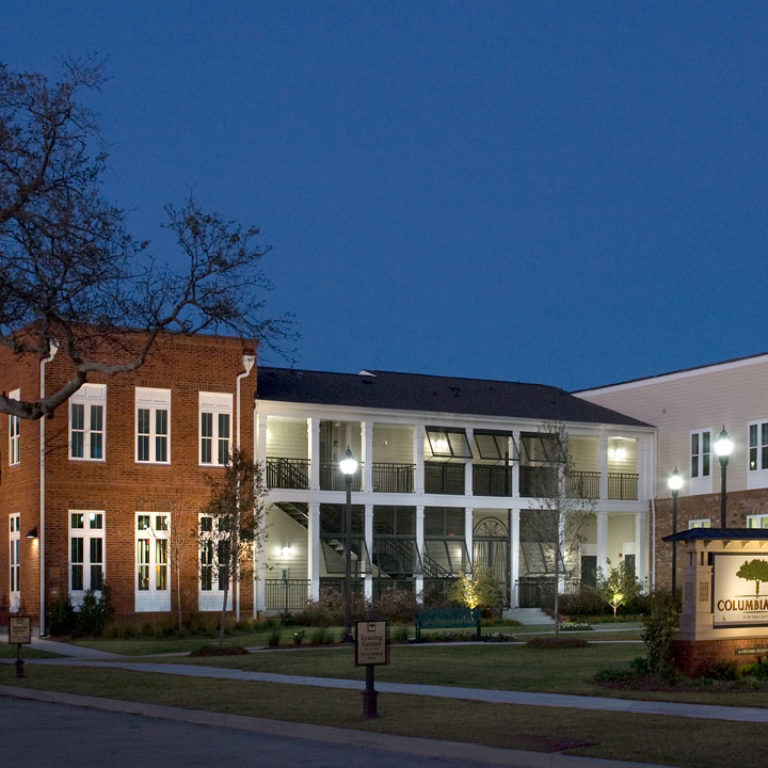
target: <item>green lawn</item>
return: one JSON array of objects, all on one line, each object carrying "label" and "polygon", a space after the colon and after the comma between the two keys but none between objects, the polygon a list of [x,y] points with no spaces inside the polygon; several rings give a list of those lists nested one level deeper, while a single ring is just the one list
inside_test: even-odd
[{"label": "green lawn", "polygon": [[[702,768],[720,768],[725,764],[748,768],[761,768],[765,765],[763,729],[751,724],[597,712],[565,708],[526,707],[388,694],[379,694],[379,720],[362,720],[360,693],[353,691],[338,691],[309,687],[225,681],[82,667],[28,665],[25,680],[16,680],[12,665],[0,665],[0,684],[52,690],[222,712],[430,738],[467,741],[495,746],[548,752],[565,751],[569,754]],[[333,655],[328,651],[291,653],[275,653],[270,656],[301,657],[319,653],[316,663]],[[466,657],[454,658],[458,667]]]}]

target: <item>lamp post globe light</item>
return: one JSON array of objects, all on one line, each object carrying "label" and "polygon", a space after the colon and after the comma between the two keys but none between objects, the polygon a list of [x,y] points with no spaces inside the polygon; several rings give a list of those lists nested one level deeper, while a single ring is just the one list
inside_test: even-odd
[{"label": "lamp post globe light", "polygon": [[714,444],[714,449],[719,459],[721,467],[721,528],[726,528],[726,497],[727,487],[726,483],[727,477],[727,467],[729,458],[734,446],[724,426]]},{"label": "lamp post globe light", "polygon": [[351,604],[351,520],[352,516],[351,503],[352,477],[357,471],[359,465],[348,445],[344,456],[339,462],[339,468],[345,478],[346,502],[345,509],[344,532],[345,566],[344,592],[345,604],[345,617],[344,642],[352,642],[351,621],[352,608]]},{"label": "lamp post globe light", "polygon": [[[677,511],[678,495],[683,483],[683,479],[676,466],[668,481],[668,486],[670,490],[672,498],[672,534],[677,533]],[[677,569],[676,562],[676,551],[677,543],[672,541],[672,572],[671,587],[673,595],[676,595],[676,573]]]}]

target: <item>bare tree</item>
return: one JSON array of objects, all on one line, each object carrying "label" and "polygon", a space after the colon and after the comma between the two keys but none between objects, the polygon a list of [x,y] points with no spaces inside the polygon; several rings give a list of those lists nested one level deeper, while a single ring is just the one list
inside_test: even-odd
[{"label": "bare tree", "polygon": [[530,482],[530,495],[537,499],[538,508],[530,510],[524,523],[521,515],[521,539],[538,547],[541,567],[554,578],[554,599],[555,637],[560,635],[559,595],[561,578],[574,577],[580,564],[577,555],[584,538],[583,530],[586,523],[594,517],[595,500],[582,493],[574,479],[573,461],[568,449],[568,433],[564,424],[543,425],[541,433],[536,433],[539,443],[538,456]]},{"label": "bare tree", "polygon": [[[166,206],[166,228],[175,236],[181,270],[148,252],[148,243],[137,240],[127,231],[124,211],[105,201],[100,188],[106,165],[96,120],[81,98],[85,92],[99,89],[104,81],[100,64],[65,62],[61,81],[54,84],[39,74],[13,73],[0,63],[0,343],[19,356],[45,357],[55,348],[70,360],[73,373],[62,387],[39,400],[17,401],[0,392],[0,412],[35,420],[54,411],[95,372],[110,375],[140,368],[158,333],[166,331],[188,334],[220,331],[276,346],[290,337],[290,318],[264,319],[263,293],[272,287],[258,265],[269,249],[254,242],[260,231],[228,220],[217,213],[203,211],[192,198],[181,207]],[[126,328],[142,332],[126,342]]]},{"label": "bare tree", "polygon": [[199,535],[201,577],[203,581],[217,579],[223,594],[219,640],[223,642],[229,594],[229,590],[249,572],[248,564],[253,561],[251,555],[262,546],[263,498],[264,489],[261,480],[261,469],[244,452],[235,449],[221,476],[209,477],[211,488],[211,497],[201,510],[202,517],[210,521],[210,525],[201,528]]}]

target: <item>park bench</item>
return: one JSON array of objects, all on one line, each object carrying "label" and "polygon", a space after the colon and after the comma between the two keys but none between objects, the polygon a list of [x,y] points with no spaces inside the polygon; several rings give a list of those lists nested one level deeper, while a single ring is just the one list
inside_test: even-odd
[{"label": "park bench", "polygon": [[419,612],[416,616],[415,633],[416,642],[420,642],[422,629],[449,628],[475,628],[477,641],[481,639],[481,610],[477,608],[473,609],[461,606],[433,609]]}]

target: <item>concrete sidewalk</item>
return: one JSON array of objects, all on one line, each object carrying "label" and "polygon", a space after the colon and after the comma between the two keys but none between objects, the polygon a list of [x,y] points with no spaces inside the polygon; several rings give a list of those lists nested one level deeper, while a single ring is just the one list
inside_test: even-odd
[{"label": "concrete sidewalk", "polygon": [[[391,693],[429,697],[460,699],[490,703],[575,709],[741,722],[768,723],[768,708],[738,707],[634,700],[614,698],[460,687],[377,682],[376,689],[381,693]],[[27,659],[26,663],[32,665],[82,665],[203,678],[214,678],[246,682],[248,681],[352,690],[362,690],[365,684],[359,680],[278,674],[177,663],[158,663],[134,662],[118,657],[111,659],[79,657],[56,659]]]}]

